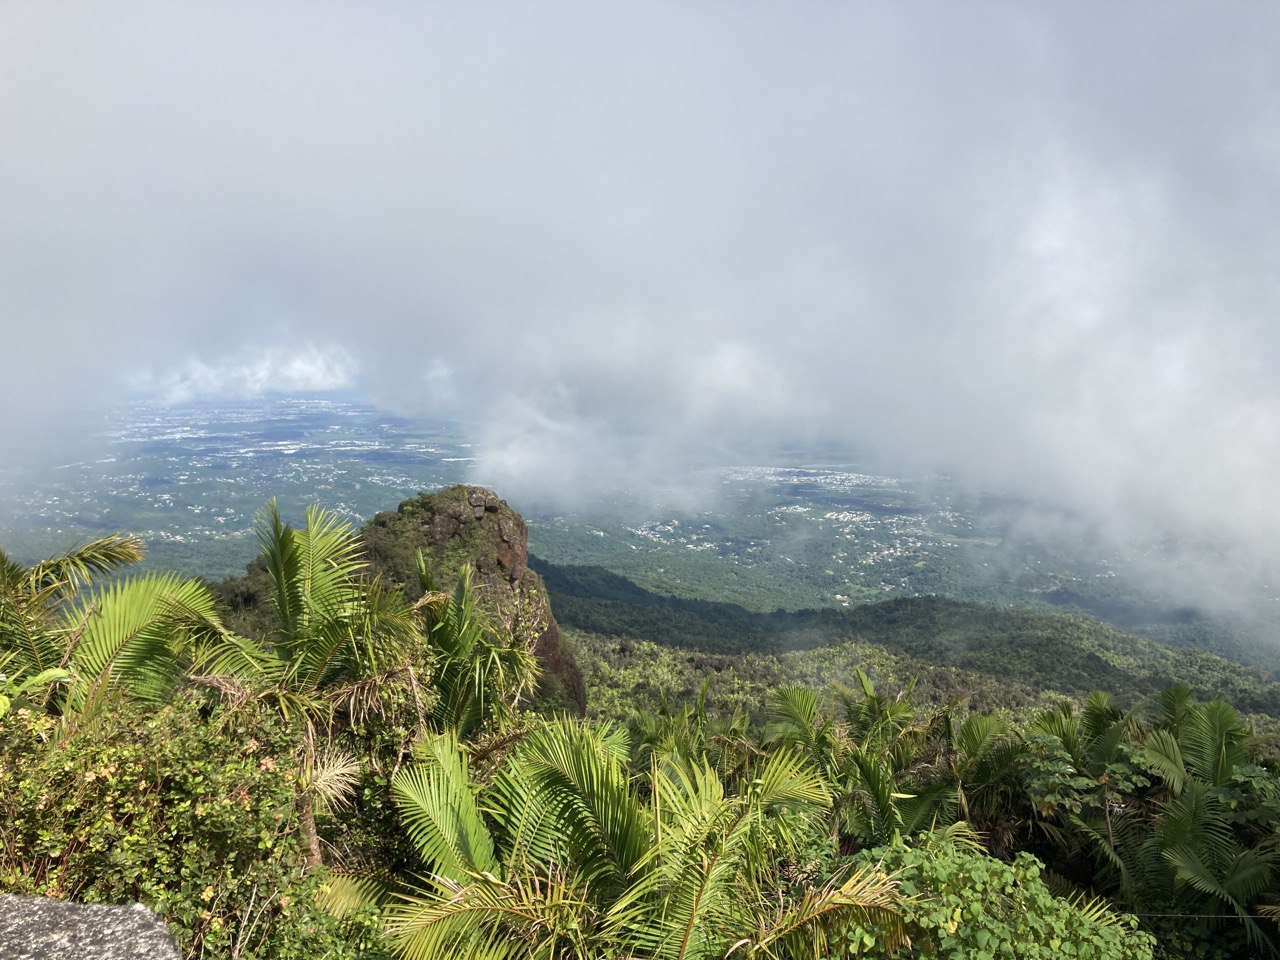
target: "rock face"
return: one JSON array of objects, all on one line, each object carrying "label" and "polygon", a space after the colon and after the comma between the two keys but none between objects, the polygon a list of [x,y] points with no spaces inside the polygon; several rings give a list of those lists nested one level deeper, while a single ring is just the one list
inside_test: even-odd
[{"label": "rock face", "polygon": [[163,922],[153,913],[142,905],[124,906],[83,905],[38,897],[0,895],[0,956],[8,960],[180,960],[178,948]]},{"label": "rock face", "polygon": [[465,563],[474,565],[476,580],[499,608],[522,601],[528,603],[544,626],[534,649],[543,666],[543,680],[540,696],[579,712],[585,708],[585,691],[579,668],[563,649],[545,586],[538,574],[528,567],[527,554],[528,528],[522,517],[492,491],[481,487],[459,485],[404,501],[396,511],[377,514],[362,531],[368,555],[375,568],[402,583],[417,586],[416,551],[421,549],[438,583],[443,587],[452,583]]}]

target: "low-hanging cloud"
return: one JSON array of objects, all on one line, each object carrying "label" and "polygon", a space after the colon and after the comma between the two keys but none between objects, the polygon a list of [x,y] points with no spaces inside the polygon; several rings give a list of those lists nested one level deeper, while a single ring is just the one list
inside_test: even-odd
[{"label": "low-hanging cloud", "polygon": [[0,296],[5,456],[19,458],[91,399],[106,402],[140,379],[178,396],[251,389],[310,343],[341,352],[340,369],[386,406],[471,420],[485,444],[478,474],[516,498],[571,500],[621,488],[680,487],[701,463],[757,458],[783,442],[845,441],[900,467],[953,470],[978,484],[1065,504],[1128,542],[1170,533],[1252,570],[1277,560],[1280,399],[1280,124],[1277,8],[1267,5],[1124,4],[676,5],[146,4],[67,11],[14,1],[0,11]]},{"label": "low-hanging cloud", "polygon": [[294,347],[273,346],[245,355],[207,359],[191,357],[172,369],[142,371],[133,384],[137,389],[158,395],[167,403],[176,404],[207,398],[251,398],[273,393],[290,394],[340,390],[353,387],[356,382],[356,364],[348,352],[340,346],[307,343]]}]

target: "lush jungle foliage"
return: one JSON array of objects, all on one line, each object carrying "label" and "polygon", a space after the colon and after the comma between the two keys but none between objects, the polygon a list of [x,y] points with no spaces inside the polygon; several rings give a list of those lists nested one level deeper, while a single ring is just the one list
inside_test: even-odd
[{"label": "lush jungle foliage", "polygon": [[0,890],[90,902],[147,904],[166,917],[186,956],[289,958],[360,956],[362,944],[375,945],[379,930],[372,910],[339,921],[316,900],[327,880],[322,872],[303,869],[304,847],[295,811],[298,769],[292,761],[294,745],[284,728],[263,712],[246,709],[210,711],[200,698],[181,696],[159,708],[120,700],[95,723],[69,726],[45,712],[22,707],[0,720],[0,767],[6,789],[0,792]]},{"label": "lush jungle foliage", "polygon": [[[925,692],[865,661],[847,690],[762,673],[729,693],[626,698],[620,681],[604,715],[584,720],[538,713],[535,626],[496,617],[465,569],[442,591],[421,562],[413,589],[374,577],[352,530],[316,509],[294,530],[269,505],[259,518],[260,566],[270,576],[270,605],[251,622],[234,620],[204,584],[170,575],[123,576],[142,551],[131,538],[111,537],[29,568],[0,557],[0,890],[105,902],[143,901],[168,919],[188,957],[628,958],[1047,957],[1257,956],[1276,952],[1280,839],[1280,782],[1259,738],[1233,708],[1176,686],[1146,703],[1120,707],[1104,695],[993,713],[970,710],[954,663]],[[595,677],[625,666],[662,683],[640,645],[631,657],[597,658]]]}]

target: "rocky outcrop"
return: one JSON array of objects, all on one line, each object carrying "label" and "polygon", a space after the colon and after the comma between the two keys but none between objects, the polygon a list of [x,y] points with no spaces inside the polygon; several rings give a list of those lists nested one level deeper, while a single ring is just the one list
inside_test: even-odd
[{"label": "rocky outcrop", "polygon": [[164,923],[153,913],[141,905],[123,906],[84,905],[38,897],[0,895],[0,956],[8,960],[179,960],[178,948]]},{"label": "rocky outcrop", "polygon": [[438,583],[444,586],[453,582],[464,564],[470,563],[491,604],[501,612],[523,603],[543,626],[534,649],[543,666],[542,696],[580,713],[585,707],[585,692],[580,670],[563,648],[545,587],[539,575],[528,567],[528,528],[522,517],[490,489],[459,485],[404,501],[396,511],[377,514],[362,531],[369,558],[376,569],[402,583],[416,588],[416,552],[421,549]]}]

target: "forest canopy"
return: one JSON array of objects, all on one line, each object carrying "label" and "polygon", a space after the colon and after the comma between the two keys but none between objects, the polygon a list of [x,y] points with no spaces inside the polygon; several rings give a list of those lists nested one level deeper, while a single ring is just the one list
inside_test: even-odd
[{"label": "forest canopy", "polygon": [[[599,574],[545,570],[556,613],[568,624],[610,615],[609,638],[574,630],[569,639],[586,673],[588,714],[579,718],[539,684],[542,623],[499,603],[467,562],[438,583],[430,557],[419,553],[411,581],[377,573],[357,530],[317,508],[295,529],[269,503],[258,518],[260,592],[247,609],[227,606],[228,592],[172,573],[128,574],[143,549],[132,537],[110,536],[28,567],[0,556],[0,821],[0,889],[91,902],[140,902],[160,913],[189,957],[861,957],[1252,956],[1277,952],[1280,781],[1268,742],[1232,704],[1173,682],[1134,654],[1067,617],[1033,622],[964,605],[893,604],[836,618],[823,613],[743,617],[721,606],[659,601],[606,579],[609,599],[581,586]],[[1037,690],[1037,663],[1010,664],[1015,695],[967,689],[1022,640],[1084,651],[1063,690]],[[674,647],[666,622],[718,633],[730,655]],[[752,653],[765,623],[811,638],[805,649],[779,655]],[[1084,690],[1093,675],[1121,686],[1127,676],[1149,678],[1126,698]],[[832,636],[884,635],[895,626],[898,650],[862,639],[824,646]],[[1270,709],[1263,686],[1245,706]],[[985,653],[971,638],[992,629]]]}]

